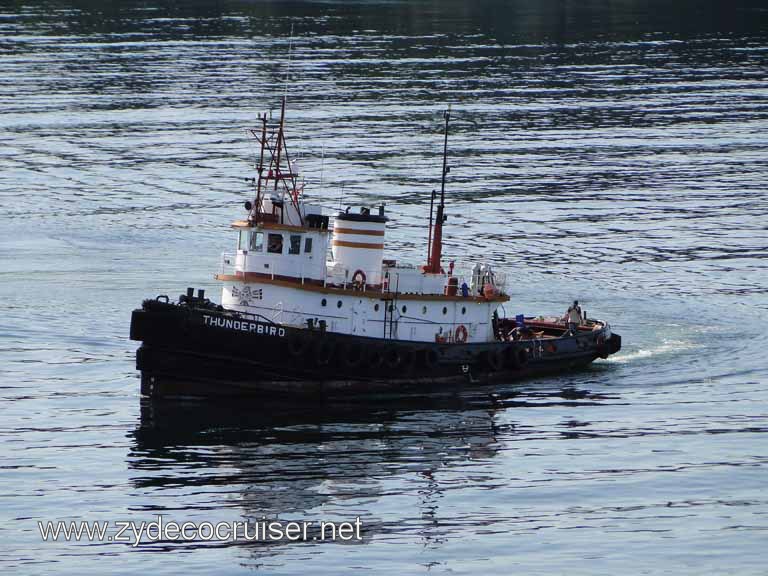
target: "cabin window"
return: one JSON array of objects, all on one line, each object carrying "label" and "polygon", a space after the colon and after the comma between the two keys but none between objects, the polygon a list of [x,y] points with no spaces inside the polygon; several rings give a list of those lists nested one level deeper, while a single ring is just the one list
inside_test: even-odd
[{"label": "cabin window", "polygon": [[466,307],[462,307],[461,311],[462,315],[466,314]]},{"label": "cabin window", "polygon": [[444,315],[447,314],[447,307],[443,307],[442,312]]},{"label": "cabin window", "polygon": [[403,314],[405,314],[407,312],[407,308],[406,306],[402,306],[402,310],[401,308]]},{"label": "cabin window", "polygon": [[325,307],[327,305],[327,301],[324,297],[321,301],[321,306]]},{"label": "cabin window", "polygon": [[301,248],[301,235],[290,235],[290,240],[289,249],[288,253],[295,255],[300,254]]},{"label": "cabin window", "polygon": [[283,248],[283,238],[282,234],[277,234],[270,233],[268,236],[268,247],[267,252],[277,254],[282,254]]},{"label": "cabin window", "polygon": [[337,303],[337,308],[341,308],[342,306],[342,302],[340,299]]},{"label": "cabin window", "polygon": [[239,236],[238,249],[243,251],[248,250],[250,231],[240,231]]},{"label": "cabin window", "polygon": [[374,307],[374,311],[378,312],[379,310],[379,304],[375,304]]},{"label": "cabin window", "polygon": [[427,306],[423,306],[422,309],[422,314],[427,314]]},{"label": "cabin window", "polygon": [[256,232],[251,235],[250,244],[250,250],[256,252],[263,252],[263,246],[264,236],[263,232]]},{"label": "cabin window", "polygon": [[311,253],[312,249],[312,238],[310,237],[306,237],[308,238],[305,238],[304,252],[307,253]]}]

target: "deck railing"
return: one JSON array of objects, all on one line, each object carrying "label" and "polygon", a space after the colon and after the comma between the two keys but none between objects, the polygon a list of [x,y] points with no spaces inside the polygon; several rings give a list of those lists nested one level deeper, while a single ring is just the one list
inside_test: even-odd
[{"label": "deck railing", "polygon": [[[322,285],[355,290],[386,292],[398,289],[395,285],[388,285],[383,281],[375,286],[364,282],[362,286],[358,283],[353,282],[353,276],[357,271],[344,267],[338,263],[332,263],[325,267],[322,278],[305,276],[305,271],[303,265],[298,266],[292,262],[287,265],[281,266],[280,259],[276,257],[268,262],[270,268],[259,271],[264,274],[268,274],[272,279],[284,277],[298,278],[302,284],[309,281],[314,282],[322,281]],[[239,272],[248,271],[249,253],[222,253],[219,268],[219,275],[235,275]],[[458,294],[461,295],[461,287],[464,282],[471,287],[472,275],[472,269],[455,269],[452,276],[458,279]],[[507,275],[503,273],[494,271],[493,276],[493,286],[504,293],[507,285]],[[366,278],[374,278],[382,275],[382,270],[362,270]],[[477,286],[474,292],[478,292],[483,287]],[[263,260],[263,255],[258,257]],[[448,280],[446,276],[446,287]]]}]

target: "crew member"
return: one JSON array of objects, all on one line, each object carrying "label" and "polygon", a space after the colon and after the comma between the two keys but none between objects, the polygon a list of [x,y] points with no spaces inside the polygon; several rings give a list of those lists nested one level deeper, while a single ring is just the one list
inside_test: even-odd
[{"label": "crew member", "polygon": [[582,311],[577,300],[574,300],[573,304],[568,309],[565,316],[565,320],[567,324],[569,334],[574,335],[577,333],[578,327],[582,321]]}]

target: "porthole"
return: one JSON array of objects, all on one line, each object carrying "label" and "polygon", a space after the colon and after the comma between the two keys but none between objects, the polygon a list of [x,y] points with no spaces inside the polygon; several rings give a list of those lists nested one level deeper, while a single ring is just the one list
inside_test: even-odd
[{"label": "porthole", "polygon": [[465,314],[466,314],[466,307],[462,307],[461,311],[462,315]]},{"label": "porthole", "polygon": [[374,311],[378,312],[380,308],[378,303],[374,305]]},{"label": "porthole", "polygon": [[403,306],[401,310],[404,315],[407,311],[407,306]]},{"label": "porthole", "polygon": [[447,313],[447,307],[443,307],[442,312],[445,316]]},{"label": "porthole", "polygon": [[324,297],[321,301],[321,306],[325,307],[327,305],[327,301]]},{"label": "porthole", "polygon": [[427,306],[423,306],[422,311],[423,314],[427,314]]},{"label": "porthole", "polygon": [[337,303],[337,308],[341,308],[342,306],[342,302],[340,299]]}]

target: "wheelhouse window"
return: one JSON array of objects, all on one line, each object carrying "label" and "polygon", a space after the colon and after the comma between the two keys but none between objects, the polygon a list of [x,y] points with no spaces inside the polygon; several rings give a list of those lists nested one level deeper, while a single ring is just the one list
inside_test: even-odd
[{"label": "wheelhouse window", "polygon": [[283,250],[283,238],[282,234],[278,234],[270,233],[269,235],[268,233],[267,252],[275,254],[282,254]]},{"label": "wheelhouse window", "polygon": [[300,254],[301,248],[301,235],[290,235],[289,254]]},{"label": "wheelhouse window", "polygon": [[242,251],[248,250],[250,233],[251,232],[242,230],[239,233],[238,249]]},{"label": "wheelhouse window", "polygon": [[312,239],[311,237],[307,237],[306,239],[305,237],[304,252],[307,253],[311,253],[312,249]]},{"label": "wheelhouse window", "polygon": [[263,232],[256,232],[251,234],[250,245],[250,250],[256,252],[262,252],[263,250],[264,235]]}]

